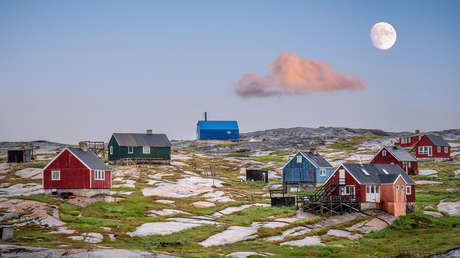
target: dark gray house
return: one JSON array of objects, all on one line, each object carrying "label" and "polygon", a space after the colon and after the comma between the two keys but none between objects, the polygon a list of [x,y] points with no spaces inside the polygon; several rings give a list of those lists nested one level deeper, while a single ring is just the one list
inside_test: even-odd
[{"label": "dark gray house", "polygon": [[22,149],[16,148],[18,149],[9,149],[7,154],[8,156],[8,163],[16,163],[29,162],[32,160],[33,156],[33,151],[31,148],[27,149]]},{"label": "dark gray house", "polygon": [[171,144],[166,134],[153,134],[151,129],[144,134],[138,133],[113,133],[108,145],[108,160],[116,163],[125,161],[129,162],[129,161],[137,163],[169,163],[171,159]]}]

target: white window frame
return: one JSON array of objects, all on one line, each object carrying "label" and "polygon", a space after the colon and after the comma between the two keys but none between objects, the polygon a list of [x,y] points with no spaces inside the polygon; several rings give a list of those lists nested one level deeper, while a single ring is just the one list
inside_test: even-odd
[{"label": "white window frame", "polygon": [[407,186],[406,187],[406,195],[410,195],[411,193],[411,186],[409,185]]},{"label": "white window frame", "polygon": [[150,146],[143,146],[143,154],[150,154]]},{"label": "white window frame", "polygon": [[382,156],[385,157],[386,157],[387,152],[385,151],[387,150],[383,150],[382,152]]},{"label": "white window frame", "polygon": [[129,146],[128,147],[128,154],[133,154],[134,148],[135,147]]},{"label": "white window frame", "polygon": [[353,195],[356,195],[354,194],[355,192],[355,186],[353,185],[347,185],[341,188],[341,195],[345,195],[347,196],[352,195],[353,192]]},{"label": "white window frame", "polygon": [[111,146],[110,145],[109,150],[110,155],[113,155],[113,146]]},{"label": "white window frame", "polygon": [[95,174],[94,176],[95,180],[105,180],[105,171],[103,170],[94,170],[94,174]]},{"label": "white window frame", "polygon": [[419,154],[425,154],[429,155],[430,153],[430,151],[429,151],[431,148],[431,154],[432,152],[432,146],[419,146]]},{"label": "white window frame", "polygon": [[448,153],[448,147],[446,147],[448,146],[444,147],[444,153]]},{"label": "white window frame", "polygon": [[300,155],[298,155],[296,159],[298,160],[296,160],[298,164],[302,163],[302,156]]},{"label": "white window frame", "polygon": [[320,176],[326,176],[326,168],[320,168]]},{"label": "white window frame", "polygon": [[[60,170],[55,170],[51,171],[51,180],[56,181],[60,180]],[[56,180],[54,177],[54,173],[58,173],[58,177]]]}]

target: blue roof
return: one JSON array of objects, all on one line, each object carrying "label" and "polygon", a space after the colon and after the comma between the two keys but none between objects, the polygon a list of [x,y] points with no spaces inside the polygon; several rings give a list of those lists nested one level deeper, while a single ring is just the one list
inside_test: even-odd
[{"label": "blue roof", "polygon": [[207,121],[199,120],[197,126],[202,130],[239,130],[237,121]]}]

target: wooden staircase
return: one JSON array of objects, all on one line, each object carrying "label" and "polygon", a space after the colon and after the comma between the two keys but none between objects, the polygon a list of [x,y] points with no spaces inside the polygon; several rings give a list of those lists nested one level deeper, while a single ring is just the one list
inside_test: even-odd
[{"label": "wooden staircase", "polygon": [[320,215],[328,214],[333,215],[340,215],[346,212],[361,212],[360,207],[360,191],[359,187],[357,196],[351,195],[338,195],[333,193],[340,193],[340,189],[345,185],[330,184],[332,185],[324,185],[317,189],[314,193],[307,196],[303,198],[302,207],[304,211]]}]

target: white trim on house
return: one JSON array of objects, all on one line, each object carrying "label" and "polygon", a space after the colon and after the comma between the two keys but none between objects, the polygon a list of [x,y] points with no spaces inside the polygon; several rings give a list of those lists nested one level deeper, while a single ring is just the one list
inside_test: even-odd
[{"label": "white trim on house", "polygon": [[109,154],[112,155],[113,155],[113,145],[109,146]]},{"label": "white trim on house", "polygon": [[304,155],[301,151],[297,151],[297,152],[284,166],[280,169],[283,170],[299,153],[306,159],[316,168],[333,168],[332,166],[330,167],[321,167],[317,165],[319,164],[317,164]]},{"label": "white trim on house", "polygon": [[[61,177],[60,179],[60,172],[62,171],[58,170],[52,170],[51,173],[51,180],[54,181],[60,181]],[[58,177],[56,180],[54,177],[54,173],[56,172],[58,173]]]},{"label": "white trim on house", "polygon": [[[134,147],[132,146],[127,146],[128,150],[127,151],[128,154],[133,154],[134,150]],[[131,152],[130,150],[131,147]]]},{"label": "white trim on house", "polygon": [[65,148],[52,159],[43,169],[43,171],[47,169],[62,153],[67,149],[68,149],[67,147]]},{"label": "white trim on house", "polygon": [[95,180],[103,180],[101,181],[105,180],[105,170],[94,170],[94,176]]},{"label": "white trim on house", "polygon": [[144,154],[151,154],[151,150],[150,146],[141,146],[143,147],[142,152]]},{"label": "white trim on house", "polygon": [[406,195],[411,195],[411,191],[412,189],[411,190],[412,186],[410,185],[406,185]]}]

